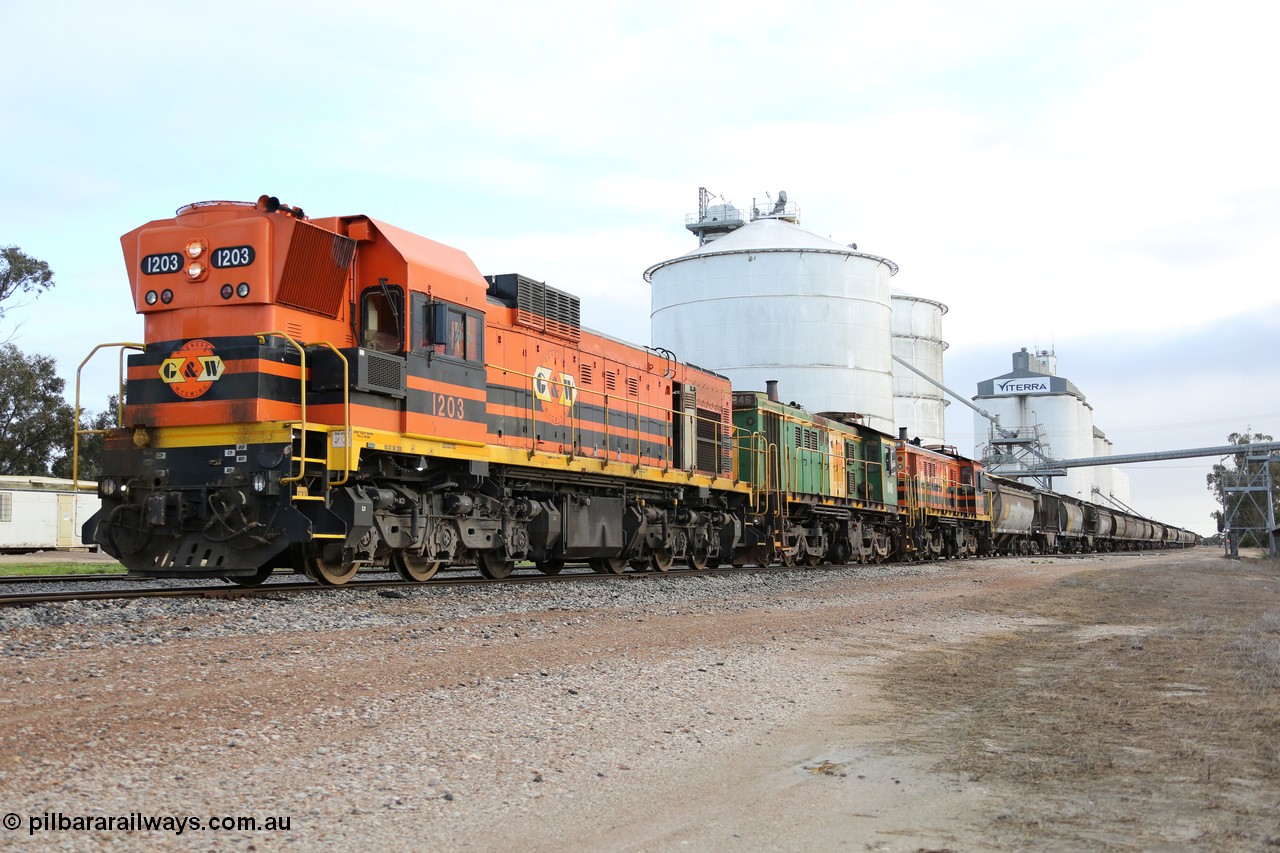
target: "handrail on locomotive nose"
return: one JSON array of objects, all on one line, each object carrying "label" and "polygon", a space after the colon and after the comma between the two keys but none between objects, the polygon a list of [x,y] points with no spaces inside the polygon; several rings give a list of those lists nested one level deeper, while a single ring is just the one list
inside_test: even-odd
[{"label": "handrail on locomotive nose", "polygon": [[[306,449],[306,434],[308,430],[307,411],[307,374],[306,351],[307,346],[323,346],[332,351],[343,363],[344,444],[345,464],[342,478],[328,485],[344,485],[350,476],[352,445],[349,387],[350,381],[348,360],[333,344],[324,341],[303,345],[286,332],[280,331],[256,332],[254,335],[260,343],[265,343],[267,337],[273,336],[283,338],[300,353],[300,378],[301,382],[300,405],[301,427],[299,453],[299,469],[297,474],[281,478],[280,483],[290,483],[299,482],[304,478],[307,460]],[[324,451],[328,454],[328,446]]]},{"label": "handrail on locomotive nose", "polygon": [[98,344],[77,366],[76,379],[73,430],[72,489],[80,492],[79,469],[80,435],[107,433],[107,429],[80,429],[81,410],[81,394],[82,372],[87,363],[101,350],[105,348],[120,347],[117,384],[117,424],[123,427],[123,417],[125,382],[125,354],[127,350],[145,351],[145,345],[137,342],[115,342]]}]

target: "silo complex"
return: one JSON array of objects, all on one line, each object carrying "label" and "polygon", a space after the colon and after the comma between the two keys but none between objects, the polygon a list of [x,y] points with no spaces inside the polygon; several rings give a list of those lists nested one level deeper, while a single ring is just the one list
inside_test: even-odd
[{"label": "silo complex", "polygon": [[[1093,408],[1075,385],[1057,374],[1056,356],[1051,352],[1029,353],[1025,348],[1013,354],[1013,371],[978,384],[976,400],[986,410],[999,416],[1002,427],[1039,440],[1041,452],[1054,458],[1065,459],[1110,455],[1111,444],[1094,424]],[[1066,476],[1055,479],[1052,486],[1055,491],[1085,500],[1106,504],[1112,495],[1124,501],[1128,498],[1127,477],[1112,467],[1093,467],[1066,468]],[[986,435],[990,424],[980,416],[975,415],[975,434]]]},{"label": "silo complex", "polygon": [[[942,317],[948,309],[942,302],[910,295],[895,288],[892,293],[892,350],[895,357],[904,361],[941,384],[943,380],[943,354],[948,345],[942,338]],[[906,428],[908,436],[919,439],[926,446],[944,444],[946,400],[940,387],[927,381],[895,361],[893,365],[893,392],[895,423],[899,428]]]},{"label": "silo complex", "polygon": [[782,195],[772,214],[753,213],[753,221],[728,231],[722,224],[712,241],[691,223],[690,229],[703,238],[703,245],[685,255],[651,266],[644,275],[652,284],[652,337],[654,345],[672,351],[682,359],[729,376],[735,388],[764,390],[767,380],[780,380],[780,397],[814,412],[857,412],[873,428],[895,433],[890,290],[889,279],[898,269],[890,260],[860,252],[799,228]]}]

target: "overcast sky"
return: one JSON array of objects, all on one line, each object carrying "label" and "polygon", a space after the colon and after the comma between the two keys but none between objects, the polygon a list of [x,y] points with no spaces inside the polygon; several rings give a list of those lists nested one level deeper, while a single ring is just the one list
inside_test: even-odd
[{"label": "overcast sky", "polygon": [[[1006,373],[1014,350],[1053,347],[1063,374],[1083,391],[1118,453],[1218,445],[1245,427],[1280,437],[1277,264],[1280,230],[1280,124],[1275,114],[1280,7],[1256,2],[720,2],[566,3],[222,2],[211,4],[0,1],[6,131],[0,138],[0,239],[50,263],[57,288],[14,314],[19,348],[56,356],[68,383],[94,342],[138,340],[118,236],[196,199],[252,200],[267,192],[314,215],[367,214],[468,251],[483,273],[521,272],[581,295],[584,324],[635,342],[649,342],[647,267],[695,247],[683,224],[701,185],[742,207],[784,188],[801,209],[801,227],[897,262],[896,287],[948,303],[946,382],[972,396],[979,381]],[[1212,458],[1128,467],[1134,508],[1206,534],[1214,507],[1203,483]],[[968,451],[975,441],[971,413],[952,404],[948,439]],[[92,369],[84,399],[99,410],[112,382]]]}]

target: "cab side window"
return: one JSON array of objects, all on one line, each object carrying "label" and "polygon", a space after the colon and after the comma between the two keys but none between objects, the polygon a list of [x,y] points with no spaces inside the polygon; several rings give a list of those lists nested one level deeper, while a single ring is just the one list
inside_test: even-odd
[{"label": "cab side window", "polygon": [[362,298],[361,315],[362,324],[361,345],[368,349],[384,352],[397,352],[403,349],[402,329],[403,305],[403,296],[399,287],[378,287],[366,290]]},{"label": "cab side window", "polygon": [[449,303],[420,301],[415,298],[415,331],[414,348],[419,351],[427,351],[457,359],[479,363],[483,363],[483,317],[479,314]]},{"label": "cab side window", "polygon": [[466,358],[465,314],[457,310],[449,309],[446,315],[446,332],[442,346],[444,354],[458,358]]}]

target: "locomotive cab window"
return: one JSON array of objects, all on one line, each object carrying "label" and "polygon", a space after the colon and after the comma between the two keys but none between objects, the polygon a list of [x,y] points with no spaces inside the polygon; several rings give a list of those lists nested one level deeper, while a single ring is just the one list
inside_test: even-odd
[{"label": "locomotive cab window", "polygon": [[429,352],[461,360],[483,363],[483,318],[480,314],[452,304],[415,298],[414,350]]},{"label": "locomotive cab window", "polygon": [[384,352],[398,352],[403,349],[402,325],[403,309],[403,294],[399,286],[380,286],[366,290],[362,298],[361,313],[362,328],[361,345],[368,349]]}]

